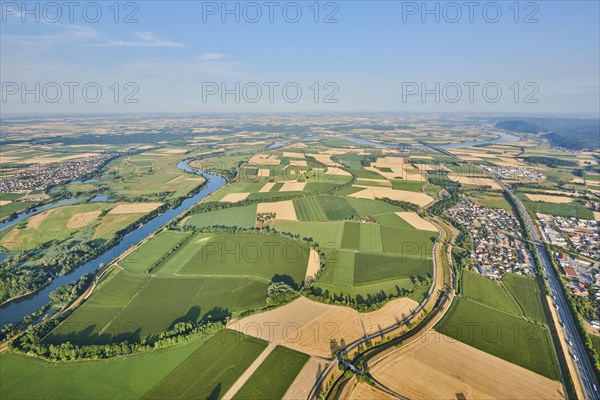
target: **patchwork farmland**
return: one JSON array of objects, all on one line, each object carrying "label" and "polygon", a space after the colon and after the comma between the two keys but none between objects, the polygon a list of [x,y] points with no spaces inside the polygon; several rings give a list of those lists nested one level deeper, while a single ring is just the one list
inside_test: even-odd
[{"label": "patchwork farmland", "polygon": [[[175,142],[111,146],[119,154],[93,176],[43,193],[73,201],[50,209],[42,209],[0,230],[0,240],[17,278],[0,287],[3,291],[33,277],[27,269],[62,262],[61,252],[100,245],[127,234],[129,224],[147,222],[151,216],[172,208],[178,210],[132,243],[120,243],[113,256],[91,261],[90,274],[51,294],[53,301],[42,313],[28,317],[33,326],[17,325],[1,332],[13,341],[0,354],[0,397],[10,399],[114,398],[135,399],[252,399],[385,398],[375,381],[406,397],[510,397],[511,389],[530,397],[557,398],[565,393],[539,284],[531,275],[503,274],[495,281],[480,275],[468,262],[467,250],[475,245],[468,229],[451,223],[443,212],[463,195],[479,206],[499,207],[516,216],[511,205],[481,166],[472,166],[473,177],[460,176],[469,158],[482,163],[500,162],[508,165],[520,150],[516,147],[443,151],[424,147],[422,142],[443,145],[454,140],[454,133],[419,128],[367,129],[359,125],[344,137],[335,126],[299,134],[297,120],[271,137],[261,124],[247,126],[240,119],[219,128],[185,127]],[[519,193],[531,211],[539,208],[569,215],[584,215],[592,211],[580,196],[558,202],[547,192],[521,188]],[[463,141],[476,140],[482,133],[459,124]],[[2,206],[21,201],[23,193],[1,193]],[[362,364],[362,354],[389,355],[374,365]],[[52,270],[33,291],[64,275]],[[27,243],[35,247],[31,254],[7,243]],[[439,336],[443,342],[420,338],[425,331]],[[503,372],[514,381],[502,386],[499,377]],[[367,374],[358,380],[350,363]],[[188,167],[219,175],[195,175]],[[413,384],[425,373],[427,385]],[[360,136],[370,144],[353,141]]]}]

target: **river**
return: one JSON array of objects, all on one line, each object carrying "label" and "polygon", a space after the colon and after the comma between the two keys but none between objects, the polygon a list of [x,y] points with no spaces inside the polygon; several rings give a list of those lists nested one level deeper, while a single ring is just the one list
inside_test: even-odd
[{"label": "river", "polygon": [[195,195],[182,201],[180,205],[161,214],[124,236],[120,242],[96,258],[80,266],[70,273],[56,278],[48,285],[34,293],[3,304],[0,308],[0,326],[9,323],[18,323],[26,316],[38,310],[50,301],[49,294],[59,287],[70,283],[78,279],[84,274],[95,272],[101,264],[107,265],[114,259],[148,236],[156,230],[162,227],[206,197],[225,185],[226,181],[221,175],[200,171],[193,170],[188,164],[190,160],[184,160],[176,166],[187,172],[199,174],[208,180],[207,184]]},{"label": "river", "polygon": [[[475,141],[456,143],[441,145],[435,145],[434,147],[442,149],[471,147],[501,143],[509,143],[519,141],[520,137],[501,132],[484,132],[500,136],[498,138],[481,141]],[[406,146],[387,143],[373,142],[368,140],[350,136],[344,136],[343,138],[358,144],[372,146],[376,146],[392,148],[412,149],[419,150],[426,150],[427,146]]]}]

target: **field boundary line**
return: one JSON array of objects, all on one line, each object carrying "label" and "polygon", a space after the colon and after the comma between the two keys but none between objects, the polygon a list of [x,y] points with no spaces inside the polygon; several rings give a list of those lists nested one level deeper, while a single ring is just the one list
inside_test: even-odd
[{"label": "field boundary line", "polygon": [[517,305],[521,312],[521,317],[526,320],[527,320],[523,309],[512,293],[500,278],[500,283],[502,286],[509,294],[513,300]]},{"label": "field boundary line", "polygon": [[269,343],[269,344],[236,381],[222,397],[223,400],[228,400],[232,399],[254,373],[277,346],[277,343]]},{"label": "field boundary line", "polygon": [[204,274],[200,275],[196,274],[192,275],[173,273],[172,274],[158,275],[156,274],[151,276],[158,279],[165,278],[187,279],[208,278],[248,278],[257,280],[263,282],[271,282],[271,280],[260,276],[254,275],[218,275]]},{"label": "field boundary line", "polygon": [[[530,319],[520,317],[503,310],[501,310],[485,304],[479,301],[472,299],[472,298],[461,295],[460,297],[464,300],[470,301],[477,304],[482,306],[493,310],[510,316],[514,318],[518,318],[523,319],[523,320],[532,324],[540,326],[539,325],[541,324],[539,324],[534,321],[528,320]],[[541,326],[547,329],[549,328],[544,324],[542,324]]]},{"label": "field boundary line", "polygon": [[104,332],[115,320],[123,311],[125,309],[129,306],[136,297],[140,294],[147,284],[151,281],[153,277],[150,277],[136,292],[129,300],[126,304],[121,307],[118,312],[114,314],[112,318],[107,323],[98,334],[98,337],[104,333]]}]

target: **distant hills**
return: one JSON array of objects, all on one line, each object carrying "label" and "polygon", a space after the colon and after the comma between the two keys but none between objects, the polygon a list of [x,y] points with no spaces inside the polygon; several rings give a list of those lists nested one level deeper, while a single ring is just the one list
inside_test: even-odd
[{"label": "distant hills", "polygon": [[499,128],[514,132],[526,134],[535,134],[542,133],[553,145],[570,149],[577,150],[589,149],[596,150],[600,148],[600,120],[596,119],[554,118],[528,118],[516,120],[504,120],[496,122],[495,126]]}]

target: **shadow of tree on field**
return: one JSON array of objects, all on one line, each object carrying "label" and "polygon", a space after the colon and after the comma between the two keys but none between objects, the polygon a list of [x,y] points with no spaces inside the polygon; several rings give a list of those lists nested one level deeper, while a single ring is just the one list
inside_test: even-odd
[{"label": "shadow of tree on field", "polygon": [[127,341],[132,342],[137,342],[141,341],[141,332],[142,328],[138,326],[134,323],[130,324],[125,324],[122,328],[117,325],[112,330],[109,326],[108,332],[105,332],[98,336],[94,343],[95,344],[106,344],[110,343]]},{"label": "shadow of tree on field", "polygon": [[298,290],[298,285],[290,275],[286,274],[276,274],[271,278],[271,282],[281,282],[286,284],[293,288],[293,289]]},{"label": "shadow of tree on field", "polygon": [[219,399],[221,391],[222,390],[221,383],[220,383],[216,385],[211,392],[207,397],[206,400],[215,400]]},{"label": "shadow of tree on field", "polygon": [[336,339],[330,339],[330,349],[332,356],[339,348],[339,347],[338,343]]},{"label": "shadow of tree on field", "polygon": [[194,323],[198,321],[200,319],[201,311],[201,307],[197,306],[193,306],[188,309],[188,311],[184,315],[174,320],[169,327],[169,329],[173,329],[173,328],[177,323],[184,322],[190,322]]},{"label": "shadow of tree on field", "polygon": [[226,319],[227,317],[231,316],[231,312],[227,308],[223,308],[218,306],[215,306],[202,316],[201,322],[204,323],[204,322],[215,321],[222,321]]}]

